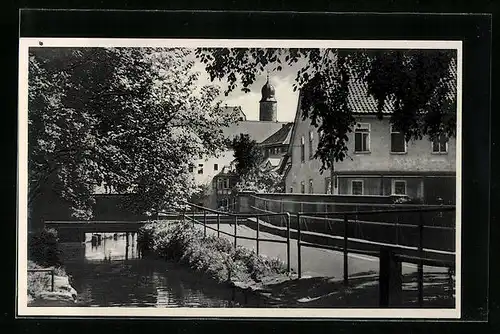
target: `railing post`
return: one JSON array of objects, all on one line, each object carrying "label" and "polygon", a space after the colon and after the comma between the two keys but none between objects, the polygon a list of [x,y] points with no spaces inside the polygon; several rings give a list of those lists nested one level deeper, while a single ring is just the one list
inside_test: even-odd
[{"label": "railing post", "polygon": [[204,238],[206,238],[206,234],[207,230],[206,225],[206,210],[203,211],[204,216],[203,220],[204,232]]},{"label": "railing post", "polygon": [[234,230],[234,246],[236,249],[237,245],[237,227],[238,219],[237,215],[235,215]]},{"label": "railing post", "polygon": [[395,225],[395,229],[396,234],[395,236],[396,238],[395,243],[397,245],[399,245],[399,228],[400,216],[401,215],[397,214],[396,224]]},{"label": "railing post", "polygon": [[423,274],[423,239],[424,219],[423,214],[421,211],[419,214],[419,233],[418,254],[419,258],[418,265],[418,273],[417,277],[418,291],[418,302],[420,307],[424,306],[423,305],[423,279],[424,281]]},{"label": "railing post", "polygon": [[192,222],[194,228],[195,225],[195,208],[193,207],[191,207],[192,211]]},{"label": "railing post", "polygon": [[259,255],[259,239],[260,225],[259,218],[260,217],[256,216],[256,224],[257,222],[256,231],[256,254]]},{"label": "railing post", "polygon": [[401,261],[398,260],[393,250],[388,247],[383,247],[380,249],[379,276],[379,307],[401,306],[402,296],[402,270]]},{"label": "railing post", "polygon": [[344,235],[343,256],[343,270],[344,270],[343,274],[344,284],[347,285],[348,283],[348,220],[347,215],[344,215]]},{"label": "railing post", "polygon": [[297,213],[297,248],[298,272],[298,278],[301,278],[301,234],[300,217],[300,213]]},{"label": "railing post", "polygon": [[290,243],[290,215],[287,211],[286,214],[287,232],[287,269],[289,274],[291,271],[291,264]]},{"label": "railing post", "polygon": [[51,291],[54,292],[55,284],[55,280],[54,275],[55,277],[55,272],[54,268],[52,268],[51,273]]},{"label": "railing post", "polygon": [[221,214],[217,213],[217,236],[220,237],[220,215]]}]

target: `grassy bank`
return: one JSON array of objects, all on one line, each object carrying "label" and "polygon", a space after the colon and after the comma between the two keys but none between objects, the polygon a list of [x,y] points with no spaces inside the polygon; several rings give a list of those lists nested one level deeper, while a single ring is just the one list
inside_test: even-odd
[{"label": "grassy bank", "polygon": [[69,282],[69,278],[62,266],[61,253],[57,231],[50,229],[44,229],[30,235],[28,241],[28,269],[41,269],[54,268],[54,291],[52,291],[52,276],[50,272],[32,272],[28,271],[27,275],[28,279],[28,301],[31,306],[34,303],[44,306],[48,305],[61,306],[74,302],[76,298],[76,292],[71,286]]},{"label": "grassy bank", "polygon": [[279,259],[268,258],[257,254],[252,250],[239,246],[235,247],[228,239],[211,236],[203,237],[203,233],[190,224],[184,224],[179,222],[171,223],[154,221],[144,226],[138,231],[137,243],[140,251],[144,256],[151,255],[185,264],[195,271],[204,274],[220,283],[227,282],[236,282],[251,285],[270,278],[279,279],[286,279],[288,275],[285,263]]},{"label": "grassy bank", "polygon": [[[28,272],[28,294],[31,298],[35,299],[47,292],[51,292],[51,274],[48,272]],[[32,261],[28,261],[28,269],[48,269]],[[60,267],[55,267],[55,276],[68,277],[64,269]]]}]

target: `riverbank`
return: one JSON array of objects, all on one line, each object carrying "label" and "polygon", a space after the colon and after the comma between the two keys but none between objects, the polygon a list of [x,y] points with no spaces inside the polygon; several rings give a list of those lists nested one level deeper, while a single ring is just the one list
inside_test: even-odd
[{"label": "riverbank", "polygon": [[277,258],[270,258],[257,254],[253,251],[241,246],[236,247],[227,239],[214,236],[203,237],[203,232],[189,224],[183,224],[179,222],[152,222],[144,226],[138,231],[137,242],[139,252],[144,256],[155,257],[178,262],[187,266],[196,272],[212,279],[219,283],[245,288],[260,286],[262,282],[270,280],[277,281],[284,281],[289,280],[294,277],[288,273],[285,263]]},{"label": "riverbank", "polygon": [[[28,272],[28,306],[54,306],[58,307],[62,306],[75,305],[77,298],[77,291],[70,285],[69,278],[64,269],[55,266],[54,271],[54,287],[52,292],[51,272]],[[32,261],[28,261],[28,269],[49,269],[39,265]]]},{"label": "riverbank", "polygon": [[[293,273],[289,275],[283,262],[276,259],[272,260],[257,256],[254,252],[239,246],[235,249],[232,243],[227,239],[214,236],[203,237],[203,232],[189,224],[182,225],[178,223],[172,224],[158,222],[145,226],[138,236],[138,245],[143,249],[142,253],[182,263],[196,272],[233,289],[233,299],[235,307],[289,307],[296,308],[379,307],[378,274],[374,272],[362,272],[350,276],[348,285],[344,286],[342,279],[321,277],[304,277],[300,279]],[[455,299],[453,288],[454,284],[447,275],[440,273],[426,273],[424,280],[424,307],[454,307]],[[403,275],[402,307],[417,307],[418,294],[415,273]],[[275,261],[275,270],[271,269],[269,263]]]}]

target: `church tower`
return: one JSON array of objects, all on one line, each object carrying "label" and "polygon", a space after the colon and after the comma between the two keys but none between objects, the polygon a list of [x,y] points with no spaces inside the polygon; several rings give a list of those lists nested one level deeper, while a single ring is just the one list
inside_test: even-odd
[{"label": "church tower", "polygon": [[270,84],[269,80],[269,76],[268,74],[266,84],[263,86],[261,91],[262,95],[260,102],[260,106],[259,121],[277,121],[277,102],[275,98],[275,88]]}]

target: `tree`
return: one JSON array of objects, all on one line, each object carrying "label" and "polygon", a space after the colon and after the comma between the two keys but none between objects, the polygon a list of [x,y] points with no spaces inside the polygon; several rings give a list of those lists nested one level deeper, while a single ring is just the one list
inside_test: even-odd
[{"label": "tree", "polygon": [[231,143],[231,148],[233,149],[234,161],[236,172],[240,177],[245,177],[259,166],[263,159],[263,157],[256,141],[250,138],[249,134],[241,134],[238,136],[234,137]]},{"label": "tree", "polygon": [[283,178],[272,168],[267,168],[262,165],[264,158],[256,141],[251,139],[248,134],[241,134],[232,140],[231,146],[234,151],[234,161],[236,172],[238,176],[238,181],[234,190],[238,191],[245,190],[250,190],[258,192],[279,192],[283,191]]},{"label": "tree", "polygon": [[144,48],[31,48],[29,58],[29,95],[28,108],[29,130],[29,205],[48,187],[70,203],[75,217],[87,218],[92,215],[93,192],[95,185],[106,183],[120,193],[129,193],[136,212],[158,211],[167,205],[176,205],[188,197],[196,190],[187,166],[195,156],[217,155],[224,146],[225,141],[220,128],[232,122],[232,115],[223,114],[216,99],[219,94],[219,88],[213,85],[197,88],[196,83],[198,74],[192,71],[193,62],[185,60],[191,51],[184,49]]},{"label": "tree", "polygon": [[226,80],[228,84],[226,94],[233,90],[241,81],[242,91],[247,92],[258,74],[266,69],[281,71],[286,66],[296,66],[302,64],[297,71],[294,89],[300,89],[302,118],[310,118],[313,126],[317,127],[321,134],[315,155],[322,163],[321,171],[332,168],[334,163],[346,159],[348,136],[356,122],[348,102],[349,83],[358,80],[365,84],[368,92],[378,102],[377,115],[381,120],[384,116],[382,111],[388,105],[394,110],[389,119],[394,127],[405,133],[406,139],[422,139],[424,135],[433,139],[442,134],[452,137],[456,137],[456,50],[360,50],[332,49],[220,48],[202,48],[196,50],[197,57],[204,63],[211,80]]}]

